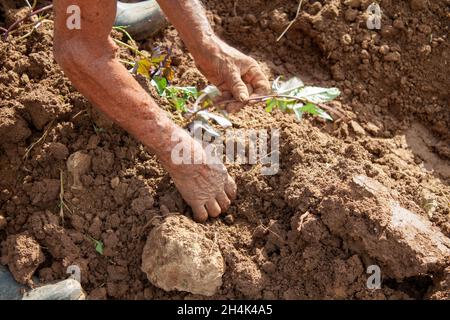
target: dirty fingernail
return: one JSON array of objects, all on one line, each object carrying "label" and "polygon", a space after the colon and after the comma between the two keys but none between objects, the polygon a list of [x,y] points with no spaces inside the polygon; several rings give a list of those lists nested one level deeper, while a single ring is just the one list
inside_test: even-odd
[{"label": "dirty fingernail", "polygon": [[248,99],[248,95],[244,93],[241,93],[239,96],[239,100],[243,102],[247,100]]}]

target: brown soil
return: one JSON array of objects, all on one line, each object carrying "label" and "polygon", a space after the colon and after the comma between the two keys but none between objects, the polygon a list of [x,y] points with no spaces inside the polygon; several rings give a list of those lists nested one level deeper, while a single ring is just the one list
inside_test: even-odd
[{"label": "brown soil", "polygon": [[[450,44],[448,40],[450,0],[379,1],[383,12],[382,31],[369,31],[365,25],[367,0],[337,0],[305,1],[299,19],[279,42],[275,40],[295,15],[297,0],[251,0],[229,1],[209,0],[204,3],[216,32],[228,42],[259,60],[273,80],[276,75],[299,76],[309,85],[338,86],[343,93],[339,101],[329,104],[346,115],[331,123],[311,118],[298,123],[293,116],[276,113],[270,117],[261,108],[249,107],[231,118],[237,128],[281,128],[280,172],[273,176],[260,176],[258,167],[235,165],[228,167],[238,183],[239,195],[226,216],[206,223],[207,234],[218,243],[226,263],[223,285],[213,298],[320,299],[393,299],[450,298],[448,262],[402,273],[402,262],[388,259],[389,253],[377,253],[364,242],[367,223],[383,223],[376,210],[379,201],[357,191],[352,179],[359,174],[371,177],[392,191],[401,205],[431,222],[435,231],[450,237],[450,145],[449,72]],[[44,282],[65,278],[66,267],[76,262],[82,269],[82,285],[91,298],[166,299],[203,297],[179,292],[166,292],[151,285],[141,270],[141,255],[149,232],[160,216],[170,212],[190,213],[168,176],[153,156],[131,137],[102,116],[74,89],[53,60],[51,24],[47,24],[23,40],[11,36],[8,42],[0,41],[0,215],[8,222],[0,227],[2,259],[23,282],[28,282],[35,267],[39,266],[35,274]],[[145,50],[157,45],[172,45],[177,68],[175,84],[204,86],[206,81],[198,71],[174,29],[169,27],[164,33],[141,45]],[[79,150],[90,157],[90,167],[81,177],[82,189],[72,189],[66,163],[68,156]],[[372,264],[381,264],[384,282],[380,290],[366,289],[366,267]],[[15,11],[0,11],[0,27],[14,20]],[[63,173],[64,197],[67,207],[60,216],[60,169]],[[362,224],[345,225],[340,217],[357,214]],[[104,242],[104,255],[97,254],[91,237]],[[402,234],[399,238],[398,252],[409,257]],[[167,101],[159,100],[161,106],[168,109]],[[31,150],[26,148],[43,137]],[[36,243],[40,245],[44,256],[40,255]],[[121,56],[130,57],[124,49]]]}]

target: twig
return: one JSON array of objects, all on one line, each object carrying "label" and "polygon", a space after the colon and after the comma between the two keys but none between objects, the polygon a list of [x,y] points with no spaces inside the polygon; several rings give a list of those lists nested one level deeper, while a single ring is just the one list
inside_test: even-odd
[{"label": "twig", "polygon": [[[29,32],[22,36],[16,39],[19,41],[25,39],[31,35],[36,29],[44,23],[48,22],[53,23],[53,21],[45,18],[45,15],[43,18],[37,21],[38,22],[34,24],[33,28]],[[18,30],[17,28],[16,30]]]},{"label": "twig", "polygon": [[128,26],[114,26],[113,29],[121,32],[124,33],[129,40],[132,41],[133,44],[136,44],[135,40],[132,37],[128,32],[126,29]]},{"label": "twig", "polygon": [[6,40],[8,36],[14,28],[21,23],[29,18],[33,16],[41,13],[45,11],[49,10],[53,8],[53,4],[52,4],[41,8],[34,11],[32,11],[23,18],[16,21],[5,31],[3,35],[3,39]]},{"label": "twig", "polygon": [[277,38],[276,42],[278,42],[290,28],[297,19],[300,13],[300,11],[302,4],[303,0],[299,0],[299,4],[298,5],[296,14],[294,18],[289,24],[279,37]]},{"label": "twig", "polygon": [[27,148],[25,153],[23,157],[23,161],[27,159],[29,154],[34,147],[40,143],[45,141],[46,138],[55,120],[56,119],[52,119],[52,120],[49,124],[44,132],[44,133],[38,140],[33,143]]},{"label": "twig", "polygon": [[[343,112],[338,110],[333,109],[323,104],[318,104],[308,100],[307,98],[294,96],[290,95],[284,95],[272,94],[270,95],[256,96],[248,98],[246,101],[242,102],[244,104],[252,101],[256,101],[263,102],[269,99],[274,98],[280,98],[294,101],[298,101],[306,103],[311,103],[315,104],[324,109],[330,112],[338,115],[344,118],[347,118]],[[232,103],[239,103],[240,101],[233,99],[225,100],[216,102],[211,105],[208,105],[199,109],[194,112],[190,113],[187,118],[185,118],[186,123],[185,127],[189,124],[191,119],[195,118],[195,117],[199,112],[220,106],[226,105]]]},{"label": "twig", "polygon": [[125,47],[131,50],[135,53],[144,57],[147,58],[147,56],[138,49],[124,42],[117,39],[113,39],[116,43]]},{"label": "twig", "polygon": [[59,196],[60,200],[60,216],[62,224],[64,224],[64,208],[66,208],[72,215],[72,212],[65,203],[64,198],[64,183],[63,176],[63,172],[60,168],[60,192]]}]

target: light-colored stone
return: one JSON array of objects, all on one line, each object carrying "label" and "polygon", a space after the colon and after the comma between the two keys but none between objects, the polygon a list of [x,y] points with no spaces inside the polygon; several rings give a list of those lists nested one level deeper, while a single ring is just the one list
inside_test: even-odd
[{"label": "light-colored stone", "polygon": [[90,171],[91,165],[91,156],[80,151],[77,151],[69,156],[67,163],[67,168],[71,176],[72,180],[72,184],[71,188],[77,190],[83,189],[81,181],[81,176],[85,174]]},{"label": "light-colored stone", "polygon": [[352,129],[357,136],[363,136],[365,135],[365,131],[360,124],[355,121],[351,120],[353,121],[350,121],[350,125]]},{"label": "light-colored stone", "polygon": [[7,223],[6,218],[2,215],[0,213],[0,230],[4,229],[6,227]]},{"label": "light-colored stone", "polygon": [[70,278],[54,284],[47,285],[40,287],[34,289],[24,294],[22,301],[23,300],[85,300],[86,295],[82,288],[80,282]]},{"label": "light-colored stone", "polygon": [[203,226],[182,215],[175,214],[168,217],[158,226],[151,231],[146,243],[142,256],[142,269],[152,284],[167,291],[176,290],[184,291],[207,296],[213,295],[222,283],[222,276],[225,268],[223,257],[217,244],[206,236]]}]

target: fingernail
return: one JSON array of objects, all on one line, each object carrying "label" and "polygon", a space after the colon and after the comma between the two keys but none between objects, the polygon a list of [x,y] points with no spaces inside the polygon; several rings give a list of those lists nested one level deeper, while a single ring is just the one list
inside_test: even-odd
[{"label": "fingernail", "polygon": [[244,93],[241,93],[239,97],[239,99],[241,102],[245,102],[244,101],[248,100],[248,95]]}]

